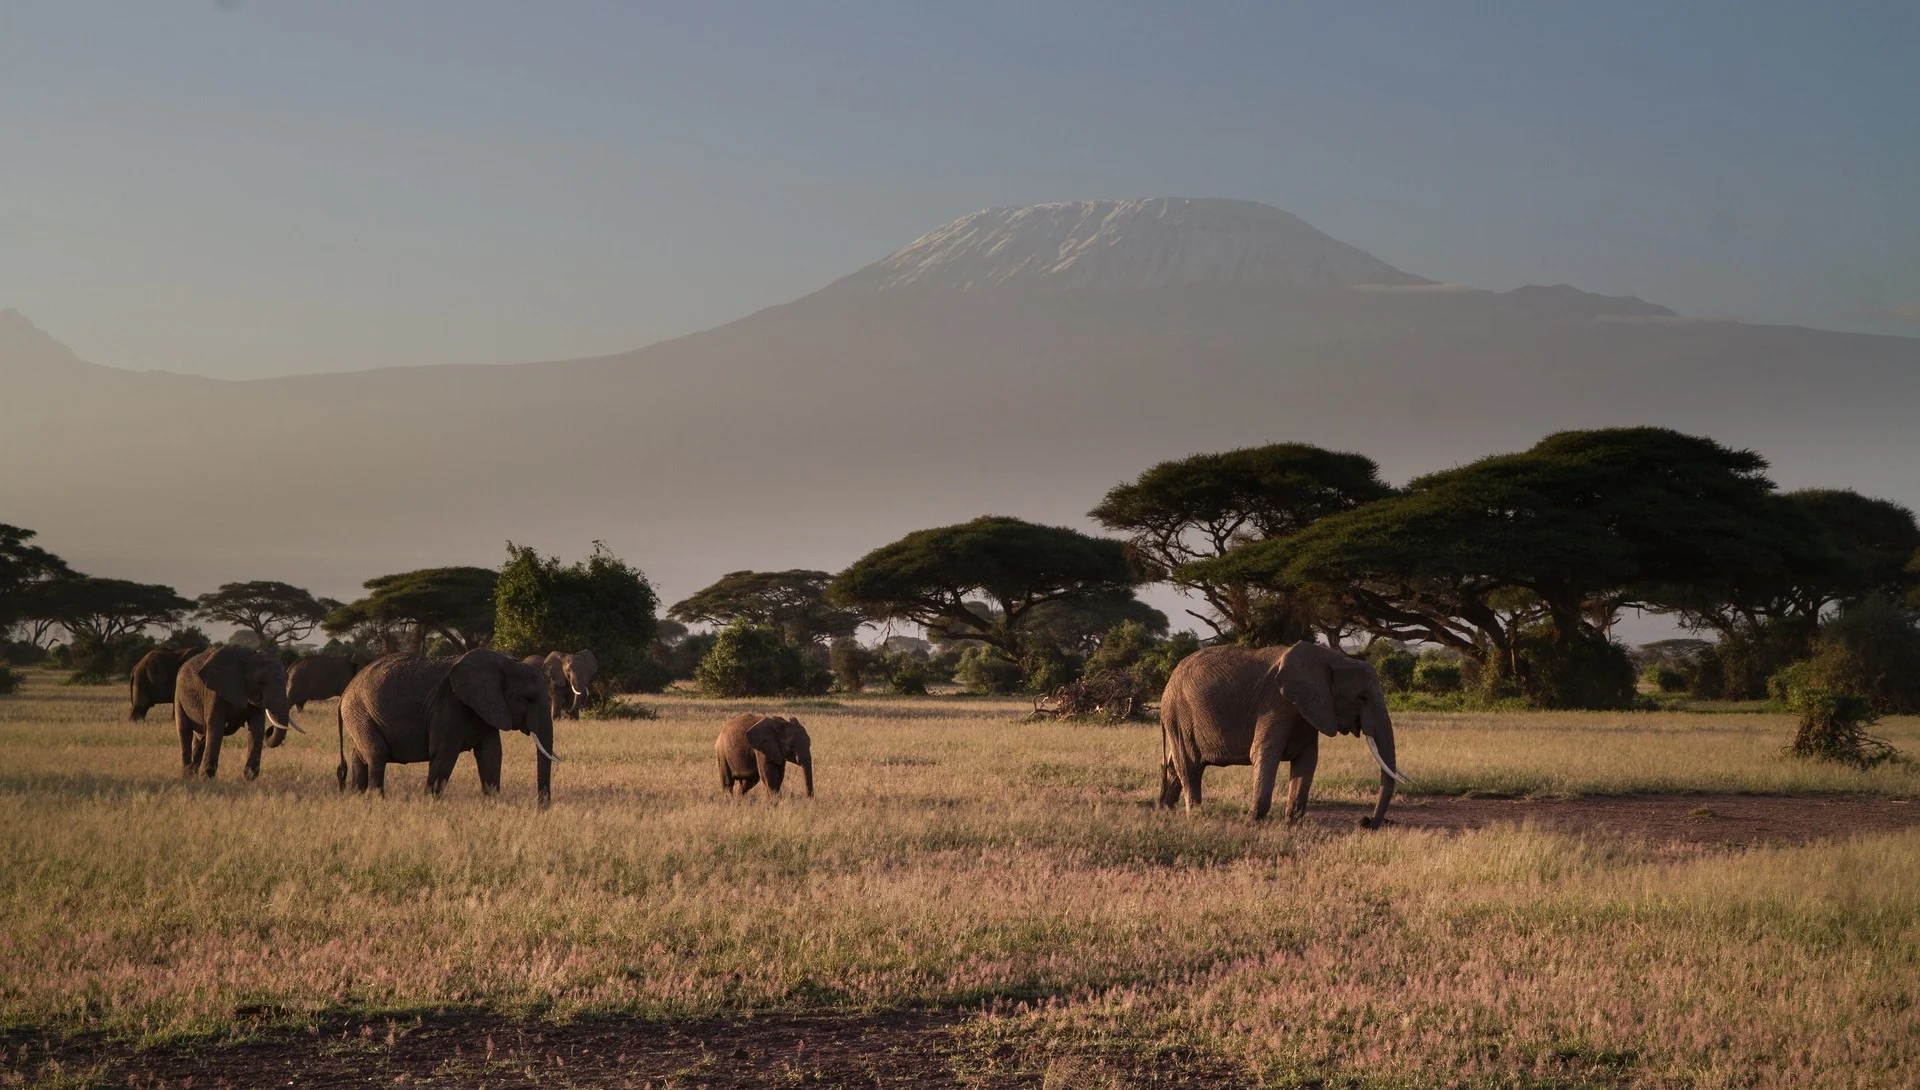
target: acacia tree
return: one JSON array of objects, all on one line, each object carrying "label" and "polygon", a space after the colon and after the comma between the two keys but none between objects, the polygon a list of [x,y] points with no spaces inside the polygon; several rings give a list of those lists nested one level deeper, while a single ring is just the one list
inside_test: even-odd
[{"label": "acacia tree", "polygon": [[180,596],[169,586],[109,578],[84,576],[76,579],[59,581],[57,593],[49,594],[58,621],[76,641],[87,640],[104,644],[118,637],[138,632],[150,626],[177,624],[195,605],[192,601]]},{"label": "acacia tree", "polygon": [[59,623],[45,590],[51,584],[80,577],[57,555],[30,543],[36,531],[0,523],[0,637],[10,634],[16,625],[27,624],[29,642],[39,644],[50,629]]},{"label": "acacia tree", "polygon": [[1151,581],[1167,581],[1206,600],[1214,614],[1187,611],[1221,635],[1264,642],[1289,642],[1315,627],[1339,628],[1324,599],[1295,587],[1251,583],[1225,570],[1192,566],[1254,541],[1292,534],[1321,519],[1389,495],[1392,491],[1379,479],[1377,464],[1362,455],[1328,451],[1308,444],[1284,443],[1188,457],[1156,464],[1134,481],[1114,487],[1090,514],[1108,528],[1128,534],[1129,557],[1140,576]]},{"label": "acacia tree", "polygon": [[198,616],[208,620],[228,624],[253,632],[262,649],[270,651],[284,643],[296,642],[312,634],[332,612],[341,608],[343,603],[327,598],[317,598],[306,590],[278,581],[254,581],[242,583],[229,583],[197,598]]},{"label": "acacia tree", "polygon": [[1403,493],[1326,519],[1295,534],[1246,546],[1190,574],[1281,586],[1316,585],[1340,597],[1345,610],[1378,637],[1425,640],[1453,648],[1507,673],[1525,675],[1522,641],[1532,630],[1563,651],[1605,647],[1617,612],[1630,605],[1658,605],[1659,587],[1704,584],[1733,571],[1754,582],[1779,576],[1788,561],[1764,461],[1758,455],[1664,429],[1636,428],[1556,433],[1524,453],[1491,457],[1412,481]]},{"label": "acacia tree", "polygon": [[456,566],[396,573],[367,580],[362,586],[370,593],[364,597],[333,610],[321,623],[328,633],[341,636],[357,632],[378,639],[386,652],[398,651],[404,641],[407,650],[423,654],[428,635],[438,634],[465,651],[484,646],[492,638],[494,623],[494,590],[499,574],[487,568]]},{"label": "acacia tree", "polygon": [[727,573],[714,583],[668,608],[668,617],[680,622],[707,623],[723,627],[738,619],[777,630],[786,642],[799,646],[825,639],[854,635],[865,619],[857,610],[837,606],[827,599],[826,590],[832,574],[808,569],[771,572],[739,571]]},{"label": "acacia tree", "polygon": [[[1070,529],[1038,525],[1006,516],[983,516],[966,523],[917,531],[867,554],[837,576],[827,588],[832,600],[872,618],[909,620],[953,637],[979,640],[1018,660],[1026,649],[1032,615],[1041,605],[1094,595],[1126,593],[1136,580],[1120,541],[1096,538]],[[969,609],[969,599],[984,598],[994,609],[990,619]]]}]

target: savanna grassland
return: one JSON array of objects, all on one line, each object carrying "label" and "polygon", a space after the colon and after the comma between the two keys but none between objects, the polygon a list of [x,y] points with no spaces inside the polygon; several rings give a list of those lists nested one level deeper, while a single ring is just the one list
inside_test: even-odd
[{"label": "savanna grassland", "polygon": [[[711,748],[717,724],[749,703],[645,697],[658,719],[561,723],[552,809],[533,806],[531,742],[509,738],[503,797],[483,800],[469,760],[438,802],[418,796],[424,767],[395,767],[387,799],[338,796],[332,702],[310,706],[296,735],[246,784],[232,753],[217,783],[182,782],[169,710],[130,724],[120,689],[68,687],[37,671],[22,696],[0,701],[0,1019],[15,1042],[91,1034],[122,1050],[257,1036],[349,1015],[509,1017],[544,1024],[616,1015],[664,1025],[694,1019],[948,1010],[926,1070],[960,1082],[1125,1085],[1139,1072],[1209,1071],[1231,1083],[1285,1086],[1876,1087],[1916,1085],[1920,1047],[1920,828],[1883,823],[1838,838],[1675,848],[1635,834],[1528,821],[1528,803],[1479,829],[1353,828],[1376,778],[1364,747],[1344,737],[1324,746],[1312,821],[1297,827],[1247,822],[1248,769],[1210,770],[1203,815],[1156,813],[1158,727],[1023,723],[1016,700],[872,697],[790,703],[814,735],[819,798],[722,798]],[[1541,798],[1699,792],[1818,795],[1894,813],[1920,790],[1914,764],[1863,772],[1780,759],[1791,721],[1767,714],[1398,714],[1400,763],[1421,789],[1397,805],[1405,817],[1464,793]],[[1920,753],[1920,720],[1883,720],[1877,731]],[[46,1069],[0,1064],[8,1081],[55,1077]],[[1689,811],[1715,821],[1711,795]]]}]

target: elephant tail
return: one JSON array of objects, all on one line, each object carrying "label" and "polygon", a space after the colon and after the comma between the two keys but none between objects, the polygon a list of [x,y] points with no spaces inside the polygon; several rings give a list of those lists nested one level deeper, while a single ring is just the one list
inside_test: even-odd
[{"label": "elephant tail", "polygon": [[336,777],[338,788],[341,792],[345,791],[348,772],[348,768],[344,752],[344,718],[341,706],[336,706],[336,718],[337,736],[339,748],[339,760],[336,770]]}]

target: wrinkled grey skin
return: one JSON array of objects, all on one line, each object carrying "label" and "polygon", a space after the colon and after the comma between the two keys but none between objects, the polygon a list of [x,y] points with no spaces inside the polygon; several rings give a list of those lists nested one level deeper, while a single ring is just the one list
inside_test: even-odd
[{"label": "wrinkled grey skin", "polygon": [[1209,647],[1190,655],[1175,668],[1162,695],[1163,757],[1161,807],[1172,807],[1183,792],[1189,812],[1200,807],[1202,772],[1207,765],[1256,765],[1256,781],[1252,817],[1263,820],[1270,810],[1279,762],[1290,762],[1286,820],[1297,821],[1305,811],[1322,735],[1356,734],[1371,742],[1382,770],[1380,790],[1372,816],[1361,818],[1361,826],[1374,829],[1383,824],[1398,778],[1393,729],[1379,680],[1371,665],[1324,646],[1303,642],[1284,648]]},{"label": "wrinkled grey skin", "polygon": [[208,779],[216,776],[223,738],[246,726],[251,736],[244,775],[249,781],[257,777],[263,748],[281,745],[289,728],[295,729],[286,698],[286,673],[277,656],[231,646],[198,652],[182,665],[176,678],[174,712],[182,750],[183,774],[189,777],[202,770]]},{"label": "wrinkled grey skin", "polygon": [[780,794],[786,763],[797,764],[803,773],[807,797],[814,797],[810,736],[798,720],[788,717],[743,713],[726,723],[716,741],[715,750],[723,790],[738,797],[763,780],[771,793]]},{"label": "wrinkled grey skin", "polygon": [[427,791],[440,795],[462,752],[474,752],[483,794],[497,794],[500,785],[503,731],[519,731],[535,739],[539,805],[550,805],[553,728],[546,678],[541,670],[496,651],[481,648],[453,658],[426,659],[406,654],[386,655],[363,668],[348,685],[339,705],[340,761],[335,774],[343,792],[351,779],[354,790],[365,792],[370,786],[384,794],[384,776],[388,764],[428,762]]},{"label": "wrinkled grey skin", "polygon": [[148,712],[154,705],[174,702],[177,675],[181,665],[205,648],[172,649],[159,647],[142,657],[130,673],[129,681],[130,699],[130,720],[145,721]]},{"label": "wrinkled grey skin", "polygon": [[548,676],[553,715],[578,720],[580,708],[591,700],[590,686],[597,672],[597,659],[589,649],[572,653],[550,652],[540,663]]},{"label": "wrinkled grey skin", "polygon": [[341,695],[350,681],[366,663],[356,656],[317,654],[301,657],[288,669],[288,701],[295,709],[304,710],[306,702],[329,699]]}]

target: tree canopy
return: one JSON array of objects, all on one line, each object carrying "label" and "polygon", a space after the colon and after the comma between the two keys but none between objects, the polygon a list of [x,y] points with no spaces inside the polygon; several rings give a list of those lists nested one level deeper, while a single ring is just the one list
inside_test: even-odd
[{"label": "tree canopy", "polygon": [[36,590],[46,583],[79,578],[58,555],[30,543],[37,536],[36,531],[0,523],[0,636],[8,635],[16,624],[34,619],[36,612],[43,612],[36,598]]},{"label": "tree canopy", "polygon": [[306,590],[278,581],[229,582],[197,599],[198,615],[205,619],[233,625],[253,633],[262,647],[270,649],[301,640],[312,634],[332,612],[341,608],[342,603],[331,599],[317,598]]},{"label": "tree canopy", "polygon": [[675,621],[725,626],[739,619],[776,630],[788,642],[798,645],[854,634],[865,620],[858,611],[833,604],[825,592],[833,576],[825,571],[795,570],[767,572],[739,571],[728,573],[712,584],[670,607],[667,615]]},{"label": "tree canopy", "polygon": [[[1255,586],[1224,569],[1192,567],[1196,562],[1221,556],[1250,542],[1293,534],[1323,518],[1387,496],[1392,491],[1379,479],[1377,464],[1362,455],[1329,451],[1308,444],[1284,443],[1188,457],[1156,464],[1131,482],[1114,487],[1090,514],[1104,526],[1128,534],[1129,557],[1140,575],[1152,581],[1166,581],[1203,597],[1216,615],[1192,614],[1221,634],[1250,635],[1263,628],[1286,627],[1288,620],[1274,615],[1311,613],[1311,600],[1274,600],[1287,589],[1273,585]],[[1292,638],[1311,618],[1292,618]]]},{"label": "tree canopy", "polygon": [[600,664],[600,675],[611,685],[622,684],[649,655],[656,628],[657,595],[643,574],[619,559],[597,540],[587,558],[569,565],[524,546],[507,545],[508,558],[499,575],[494,597],[496,646],[510,655],[544,654],[553,651],[592,650]]},{"label": "tree canopy", "polygon": [[[837,576],[828,588],[832,600],[872,618],[909,620],[933,628],[949,626],[1015,656],[1023,650],[1030,616],[1042,604],[1092,595],[1123,593],[1136,581],[1120,541],[1096,538],[1070,529],[1038,525],[1007,516],[983,516],[966,523],[917,531],[867,554]],[[985,598],[998,614],[987,622],[968,609],[969,598]]]},{"label": "tree canopy", "polygon": [[365,597],[334,609],[322,622],[326,631],[337,636],[355,632],[378,640],[387,651],[398,650],[403,636],[408,650],[423,653],[428,635],[438,634],[465,650],[485,646],[492,636],[494,625],[494,590],[499,574],[487,568],[456,566],[389,574],[367,580],[362,586],[369,592]]},{"label": "tree canopy", "polygon": [[176,594],[172,587],[111,578],[85,576],[46,585],[46,604],[51,616],[77,640],[88,639],[101,643],[153,626],[177,624],[194,606],[193,602]]},{"label": "tree canopy", "polygon": [[1759,455],[1665,429],[1629,428],[1557,433],[1519,454],[1499,455],[1416,479],[1401,493],[1325,519],[1299,532],[1242,547],[1220,560],[1189,565],[1190,578],[1243,579],[1257,585],[1317,585],[1339,596],[1344,609],[1374,635],[1432,641],[1484,659],[1513,655],[1523,630],[1549,620],[1556,639],[1603,638],[1621,607],[1656,603],[1657,587],[1708,583],[1731,571],[1764,576],[1782,571],[1787,543],[1776,522],[1775,494]]}]

